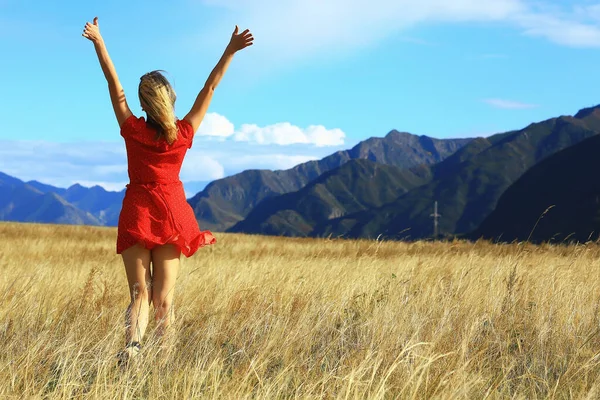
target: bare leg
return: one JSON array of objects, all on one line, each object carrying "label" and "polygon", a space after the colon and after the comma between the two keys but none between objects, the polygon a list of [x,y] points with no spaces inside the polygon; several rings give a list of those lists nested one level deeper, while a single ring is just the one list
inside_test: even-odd
[{"label": "bare leg", "polygon": [[152,300],[155,311],[155,319],[157,323],[157,336],[162,337],[174,319],[173,300],[175,284],[180,266],[180,251],[175,245],[167,244],[153,249],[151,254],[153,266],[153,283]]},{"label": "bare leg", "polygon": [[152,298],[151,291],[151,279],[150,267],[151,255],[150,251],[139,244],[137,244],[122,252],[122,256],[125,266],[131,299],[126,315],[126,343],[139,342],[141,341],[145,332],[148,322],[149,305]]}]

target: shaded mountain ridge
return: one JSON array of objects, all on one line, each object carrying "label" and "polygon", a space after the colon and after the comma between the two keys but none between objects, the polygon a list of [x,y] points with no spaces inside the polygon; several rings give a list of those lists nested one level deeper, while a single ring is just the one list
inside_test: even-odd
[{"label": "shaded mountain ridge", "polygon": [[393,200],[403,193],[426,182],[430,177],[430,169],[424,166],[404,168],[376,163],[367,159],[353,159],[335,169],[325,173],[298,191],[265,199],[254,208],[245,219],[230,228],[227,232],[237,232],[284,235],[289,236],[311,236],[314,229],[322,222],[364,209],[380,206]]},{"label": "shaded mountain ridge", "polygon": [[118,220],[124,194],[124,190],[120,192],[107,191],[98,185],[90,188],[75,184],[66,189],[53,186],[36,181],[25,182],[21,180],[0,172],[0,220],[27,222],[117,226]]},{"label": "shaded mountain ridge", "polygon": [[423,164],[434,164],[446,158],[468,143],[472,139],[436,139],[392,130],[383,138],[373,137],[359,143],[349,150],[338,151],[322,159],[300,164],[290,169],[274,171],[268,170],[249,170],[212,182],[201,192],[189,200],[201,228],[216,231],[224,231],[244,219],[256,205],[265,199],[287,193],[297,191],[324,173],[339,167],[353,159],[365,159],[375,162],[404,168],[408,168]]},{"label": "shaded mountain ridge", "polygon": [[596,136],[555,154],[533,167],[517,180],[501,197],[496,208],[482,223],[479,228],[465,237],[473,239],[482,238],[507,242],[529,240],[533,242],[555,242],[570,241],[585,242],[589,240],[597,240],[600,234],[600,181],[597,177],[597,173],[600,169],[600,136]]},{"label": "shaded mountain ridge", "polygon": [[[316,220],[310,236],[339,236],[353,238],[375,238],[381,235],[388,238],[418,239],[432,236],[433,224],[431,218],[434,202],[438,201],[440,215],[440,232],[445,235],[454,235],[472,231],[493,211],[502,193],[530,168],[549,156],[600,133],[600,108],[593,107],[579,111],[575,117],[563,116],[532,124],[521,130],[512,131],[483,138],[476,138],[439,163],[430,167],[431,179],[422,185],[418,185],[387,204],[375,206],[344,215],[338,218]],[[265,213],[260,220],[238,224],[239,231],[248,232],[260,231],[262,225],[277,212],[275,208],[272,214]],[[284,234],[293,229],[288,226],[286,230],[269,232],[273,234]]]}]

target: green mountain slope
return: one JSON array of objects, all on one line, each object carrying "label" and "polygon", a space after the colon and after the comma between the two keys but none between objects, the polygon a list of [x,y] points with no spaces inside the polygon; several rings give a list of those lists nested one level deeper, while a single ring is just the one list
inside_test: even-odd
[{"label": "green mountain slope", "polygon": [[600,170],[600,136],[595,136],[555,154],[530,169],[508,189],[501,197],[496,208],[475,231],[466,236],[473,239],[482,238],[511,242],[515,240],[522,241],[528,239],[535,242],[572,240],[582,242],[592,239],[597,240],[600,233],[600,180],[597,175]]},{"label": "green mountain slope", "polygon": [[409,190],[426,182],[431,176],[430,169],[425,166],[410,169],[380,164],[364,159],[353,159],[338,168],[323,174],[300,190],[267,199],[256,206],[245,219],[228,230],[232,232],[272,234],[291,236],[311,236],[315,228],[334,218],[388,203]]},{"label": "green mountain slope", "polygon": [[320,160],[307,162],[290,169],[277,171],[263,170],[250,170],[212,182],[200,193],[188,200],[194,211],[202,229],[210,229],[216,231],[224,231],[245,218],[255,206],[265,199],[298,190],[324,173],[339,167],[352,159],[365,159],[384,164],[407,168],[423,164],[434,164],[446,158],[468,143],[472,139],[447,139],[443,140],[392,131],[383,138],[370,138],[358,144],[349,150],[339,151]]},{"label": "green mountain slope", "polygon": [[432,167],[433,175],[431,182],[413,189],[387,205],[345,216],[331,221],[313,233],[319,236],[330,235],[352,237],[376,237],[381,234],[390,238],[423,238],[432,236],[431,214],[435,200],[439,202],[440,232],[446,235],[458,234],[473,231],[494,209],[500,196],[527,170],[545,158],[595,135],[600,132],[600,111],[597,107],[580,111],[575,117],[560,117],[533,124],[524,129],[473,141],[444,161]]}]

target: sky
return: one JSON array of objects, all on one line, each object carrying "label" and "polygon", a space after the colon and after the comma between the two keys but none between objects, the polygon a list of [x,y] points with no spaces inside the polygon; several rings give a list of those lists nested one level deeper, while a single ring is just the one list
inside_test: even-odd
[{"label": "sky", "polygon": [[249,169],[283,169],[351,147],[370,136],[383,137],[392,129],[438,138],[477,137],[523,128],[533,122],[576,113],[579,109],[600,104],[598,69],[600,65],[600,0],[261,0],[85,1],[0,0],[0,50],[3,94],[0,98],[0,171],[26,181],[32,179],[62,187],[78,183],[88,186],[99,184],[109,190],[122,190],[128,181],[125,149],[92,43],[81,36],[84,24],[98,15],[101,31],[134,115],[143,115],[136,92],[141,75],[155,69],[165,70],[177,93],[176,114],[183,118],[227,44],[236,24],[242,29],[249,28],[255,37],[254,45],[236,54],[228,71],[217,88],[208,113],[183,164],[181,176],[189,196],[202,188],[206,182]]}]

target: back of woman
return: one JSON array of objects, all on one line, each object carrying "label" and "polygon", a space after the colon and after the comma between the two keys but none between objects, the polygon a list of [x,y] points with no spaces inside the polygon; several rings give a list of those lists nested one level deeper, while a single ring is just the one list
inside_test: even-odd
[{"label": "back of woman", "polygon": [[239,35],[237,25],[223,55],[211,73],[190,110],[181,121],[175,117],[176,94],[169,82],[158,70],[141,76],[138,92],[141,107],[147,118],[134,116],[129,107],[122,87],[101,35],[97,16],[92,23],[87,22],[82,35],[93,42],[102,70],[107,81],[112,104],[127,150],[129,182],[125,195],[119,219],[116,252],[122,256],[128,283],[131,302],[127,308],[125,332],[125,349],[118,354],[120,364],[126,367],[132,357],[140,353],[142,340],[148,323],[149,305],[153,304],[155,312],[156,333],[160,339],[174,320],[173,303],[174,287],[179,269],[181,253],[190,258],[200,247],[215,244],[216,240],[210,231],[201,231],[192,209],[186,200],[183,185],[179,178],[180,169],[187,150],[191,147],[194,136],[206,113],[215,89],[236,52],[253,44],[253,37],[247,29]]},{"label": "back of woman", "polygon": [[191,148],[194,134],[192,126],[186,120],[178,120],[176,124],[178,133],[174,142],[170,145],[164,136],[159,136],[155,128],[142,117],[137,118],[132,115],[121,125],[121,135],[124,139],[127,152],[128,171],[130,182],[140,183],[159,182],[170,182],[179,180],[179,175],[183,161],[188,149]]}]

